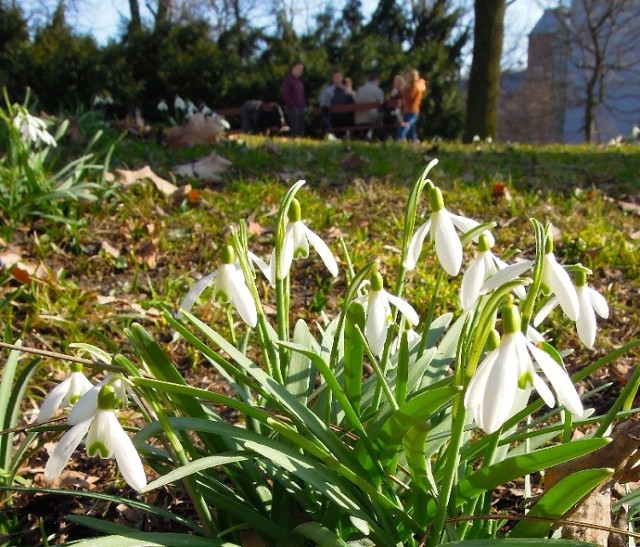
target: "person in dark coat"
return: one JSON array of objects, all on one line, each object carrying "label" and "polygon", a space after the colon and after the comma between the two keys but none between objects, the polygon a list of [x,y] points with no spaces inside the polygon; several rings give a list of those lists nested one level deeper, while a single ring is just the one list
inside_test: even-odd
[{"label": "person in dark coat", "polygon": [[291,65],[290,71],[284,79],[282,85],[282,96],[290,128],[291,128],[290,135],[295,137],[303,134],[304,130],[304,120],[306,104],[304,85],[301,78],[304,68],[303,62],[297,61]]}]

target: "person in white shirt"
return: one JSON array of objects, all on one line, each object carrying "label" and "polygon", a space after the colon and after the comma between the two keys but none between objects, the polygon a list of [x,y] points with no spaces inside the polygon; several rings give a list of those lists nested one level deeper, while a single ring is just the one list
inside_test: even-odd
[{"label": "person in white shirt", "polygon": [[[362,104],[365,103],[376,103],[381,106],[384,102],[384,93],[379,84],[380,81],[378,73],[371,73],[367,82],[358,88],[356,92],[356,103]],[[382,112],[380,108],[374,108],[372,109],[355,113],[355,123],[358,125],[369,125],[381,123]]]}]

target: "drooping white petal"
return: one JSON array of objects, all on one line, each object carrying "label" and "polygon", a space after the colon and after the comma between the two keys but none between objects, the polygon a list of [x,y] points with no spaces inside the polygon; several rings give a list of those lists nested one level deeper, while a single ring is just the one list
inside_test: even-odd
[{"label": "drooping white petal", "polygon": [[250,251],[248,251],[248,256],[251,261],[258,267],[272,287],[276,285],[272,276],[271,268],[270,264],[268,264],[261,258],[256,255]]},{"label": "drooping white petal", "polygon": [[245,323],[251,327],[255,327],[257,323],[257,313],[255,303],[241,272],[236,271],[233,275],[231,282],[228,287],[229,295],[239,314]]},{"label": "drooping white petal", "polygon": [[67,421],[70,425],[75,425],[92,418],[97,410],[97,406],[98,394],[100,390],[105,383],[106,379],[94,386],[84,394],[72,408],[69,414]]},{"label": "drooping white petal", "polygon": [[131,440],[119,423],[116,417],[114,416],[116,422],[113,426],[111,433],[114,447],[114,454],[119,468],[126,482],[137,491],[141,491],[147,485],[147,480],[141,459]]},{"label": "drooping white petal", "polygon": [[317,251],[323,262],[333,277],[338,276],[338,265],[333,254],[325,242],[316,234],[307,227],[303,226],[305,230],[306,237],[316,251]]},{"label": "drooping white petal", "polygon": [[536,344],[540,342],[544,342],[545,340],[541,333],[535,329],[532,325],[528,325],[527,328],[526,334],[526,338]]},{"label": "drooping white petal", "polygon": [[486,385],[488,376],[498,357],[498,350],[496,349],[487,354],[476,370],[469,384],[464,400],[464,405],[467,410],[471,411],[481,405],[485,397]]},{"label": "drooping white petal", "polygon": [[[491,253],[490,254],[491,259],[495,266],[495,270],[491,271],[490,275],[493,275],[500,271],[505,269],[510,266],[505,262]],[[526,297],[526,292],[523,286],[517,286],[513,291],[520,300],[524,300]]]},{"label": "drooping white petal", "polygon": [[483,294],[494,290],[504,284],[517,278],[533,266],[534,262],[533,260],[524,260],[526,261],[517,262],[506,267],[498,271],[487,280],[480,289],[480,293]]},{"label": "drooping white petal", "polygon": [[558,400],[562,404],[576,417],[581,417],[583,413],[583,405],[571,380],[562,367],[557,364],[548,354],[531,343],[527,342],[528,348],[543,372],[555,390]]},{"label": "drooping white petal", "polygon": [[77,424],[67,431],[60,440],[54,449],[45,467],[44,474],[45,480],[50,481],[54,480],[63,470],[71,456],[82,440],[90,427],[92,420],[89,419]]},{"label": "drooping white petal", "polygon": [[486,252],[481,252],[472,260],[464,274],[461,285],[460,294],[461,305],[464,310],[469,310],[475,303],[480,293],[480,289],[485,280],[486,274],[486,265],[485,260]]},{"label": "drooping white petal", "polygon": [[507,334],[503,338],[498,349],[499,355],[487,378],[482,411],[481,420],[478,424],[486,433],[490,434],[498,430],[510,416],[514,401],[518,378],[517,374],[515,341],[513,337]]},{"label": "drooping white petal", "polygon": [[533,383],[534,387],[545,403],[548,407],[553,408],[555,405],[555,398],[551,390],[537,373],[533,373]]},{"label": "drooping white petal", "polygon": [[190,311],[193,306],[195,302],[203,291],[213,282],[217,275],[217,272],[213,272],[195,283],[190,289],[180,305],[179,309],[187,311]]},{"label": "drooping white petal", "polygon": [[[472,219],[462,216],[449,213],[452,222],[457,229],[463,234],[465,234],[480,225],[478,222]],[[475,236],[473,240],[477,242],[481,234],[486,236],[489,247],[493,247],[495,243],[495,239],[489,230],[484,230]]]},{"label": "drooping white petal", "polygon": [[[279,279],[285,279],[289,273],[294,257],[295,246],[294,241],[293,228],[291,224],[289,224],[286,229],[280,256],[280,274]],[[275,249],[274,249],[271,262],[272,272],[272,277],[275,281],[277,272],[276,267],[276,263],[274,259],[275,255]]]},{"label": "drooping white petal", "polygon": [[407,302],[401,298],[398,297],[383,290],[383,293],[388,302],[394,305],[405,317],[411,324],[413,327],[419,323],[419,317],[417,313],[413,307]]},{"label": "drooping white petal", "polygon": [[365,326],[365,334],[371,350],[374,355],[378,355],[383,349],[386,338],[388,327],[387,313],[385,305],[385,299],[382,291],[372,291],[368,299],[367,314]]},{"label": "drooping white petal", "polygon": [[534,318],[533,322],[533,326],[536,327],[540,325],[557,305],[559,304],[557,296],[552,296],[542,307],[539,311]]},{"label": "drooping white petal", "polygon": [[60,406],[67,393],[69,390],[71,382],[71,376],[69,375],[48,394],[42,404],[36,422],[41,423],[50,420]]},{"label": "drooping white petal", "polygon": [[596,338],[596,319],[589,292],[589,288],[585,285],[576,288],[579,305],[579,314],[576,323],[576,329],[579,337],[582,342],[588,349],[592,349]]},{"label": "drooping white petal", "polygon": [[227,303],[231,300],[231,287],[235,281],[236,268],[234,264],[221,264],[218,268],[214,288],[214,298],[220,302]]},{"label": "drooping white petal", "polygon": [[591,304],[594,310],[600,317],[604,319],[608,318],[609,314],[609,309],[608,304],[605,298],[597,291],[591,288],[588,289],[590,298]]},{"label": "drooping white petal", "polygon": [[310,231],[301,220],[290,223],[293,236],[294,250],[294,259],[299,258],[307,258],[309,255],[309,242],[307,238],[307,232]]},{"label": "drooping white petal", "polygon": [[544,258],[543,274],[543,278],[551,290],[558,298],[561,307],[565,314],[573,321],[577,319],[579,311],[579,306],[575,288],[571,281],[570,276],[562,266],[558,264],[553,253],[547,253]]},{"label": "drooping white petal", "polygon": [[408,248],[407,255],[404,265],[405,268],[410,271],[414,269],[421,252],[424,241],[425,238],[430,231],[431,223],[431,218],[429,218],[413,235]]},{"label": "drooping white petal", "polygon": [[71,381],[66,395],[62,402],[63,406],[73,406],[81,396],[94,386],[87,378],[86,378],[82,372],[78,371],[76,372],[72,372],[69,376]]},{"label": "drooping white petal", "polygon": [[113,457],[114,453],[114,448],[111,434],[114,425],[113,420],[118,421],[112,410],[108,410],[98,409],[89,429],[85,444],[87,453],[90,457],[99,456],[104,459],[109,459]]},{"label": "drooping white petal", "polygon": [[445,208],[432,214],[432,221],[435,231],[434,235],[436,252],[443,269],[451,276],[456,276],[460,269],[462,262],[462,245],[450,217],[450,214]]}]

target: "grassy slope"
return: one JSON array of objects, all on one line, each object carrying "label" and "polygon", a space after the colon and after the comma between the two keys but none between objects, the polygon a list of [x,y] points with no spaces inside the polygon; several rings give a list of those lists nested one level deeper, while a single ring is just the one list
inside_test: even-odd
[{"label": "grassy slope", "polygon": [[[556,253],[562,261],[582,263],[595,271],[590,283],[609,297],[613,311],[611,320],[604,325],[600,338],[608,347],[639,333],[637,311],[640,270],[638,255],[640,224],[637,213],[624,211],[617,200],[640,203],[640,146],[606,149],[591,147],[522,147],[440,145],[437,150],[396,144],[332,143],[313,141],[270,141],[255,137],[243,142],[229,141],[218,146],[217,151],[234,162],[222,185],[203,189],[195,203],[172,204],[148,183],[116,190],[99,205],[83,212],[84,225],[75,231],[41,222],[12,236],[30,261],[40,260],[53,272],[49,279],[26,287],[13,304],[0,307],[0,316],[7,342],[22,337],[29,343],[64,351],[70,341],[88,340],[113,349],[122,348],[121,328],[136,317],[156,329],[164,340],[170,339],[154,310],[166,305],[174,309],[193,281],[192,274],[210,272],[217,264],[217,252],[231,223],[250,218],[254,223],[250,243],[256,253],[266,257],[271,250],[274,213],[287,185],[303,177],[309,182],[300,195],[305,220],[339,252],[338,236],[345,239],[356,267],[378,257],[391,273],[398,259],[405,201],[409,187],[433,156],[441,159],[431,178],[443,189],[448,209],[484,221],[497,221],[496,249],[499,254],[512,245],[530,256],[534,237],[528,219],[532,216],[557,227]],[[326,303],[329,312],[344,288],[343,276],[333,283],[327,279],[318,259],[313,256],[296,269],[293,284],[302,314],[314,316]],[[114,166],[137,168],[147,164],[167,179],[169,166],[200,156],[209,150],[171,151],[150,142],[128,141],[120,143],[114,155]],[[433,253],[425,250],[420,267],[410,275],[406,294],[420,312],[425,312],[435,271]],[[574,341],[571,326],[558,318],[553,335],[568,343]],[[222,312],[202,299],[197,311],[208,320],[223,318]],[[7,274],[0,278],[0,301],[20,285]],[[142,257],[145,247],[157,250],[157,266],[151,269]],[[511,198],[493,196],[495,183],[504,184]],[[445,291],[455,299],[460,279],[446,285]],[[117,259],[101,247],[105,241],[121,252]],[[97,297],[112,296],[115,301],[99,305]],[[429,214],[426,201],[420,211]],[[264,285],[265,298],[272,296]]]}]

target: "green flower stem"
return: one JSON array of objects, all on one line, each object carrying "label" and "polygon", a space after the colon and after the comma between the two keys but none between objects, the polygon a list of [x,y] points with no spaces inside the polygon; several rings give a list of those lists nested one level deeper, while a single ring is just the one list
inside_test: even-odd
[{"label": "green flower stem", "polygon": [[364,333],[361,330],[358,325],[354,326],[357,330],[363,341],[370,363],[376,374],[378,379],[374,400],[368,412],[375,412],[379,406],[380,394],[384,392],[389,404],[394,411],[398,409],[399,406],[391,389],[386,381],[383,369],[372,353],[366,341]]},{"label": "green flower stem", "polygon": [[439,293],[439,290],[446,274],[443,268],[439,268],[430,302],[428,311],[423,324],[423,334],[419,346],[416,360],[421,358],[425,351],[429,333],[429,327],[433,319],[435,313],[435,309]]},{"label": "green flower stem", "polygon": [[[197,481],[193,475],[184,478],[185,487],[192,501],[204,528],[205,532],[211,537],[216,536],[219,531],[204,497],[197,485]],[[149,400],[166,436],[168,442],[179,464],[183,466],[189,463],[188,458],[177,435],[158,400],[151,396]]]},{"label": "green flower stem", "polygon": [[434,518],[432,528],[429,535],[427,546],[434,547],[441,545],[441,538],[444,528],[447,516],[448,507],[460,459],[460,450],[462,443],[464,433],[465,419],[465,412],[463,404],[463,393],[459,393],[454,399],[452,415],[453,419],[450,444],[445,456],[444,477],[437,500],[436,512]]},{"label": "green flower stem", "polygon": [[279,357],[269,335],[267,321],[255,281],[253,271],[247,260],[246,239],[244,232],[239,233],[236,229],[232,227],[232,233],[233,245],[243,274],[248,288],[251,293],[256,306],[258,320],[256,329],[258,337],[258,341],[261,348],[264,365],[266,373],[271,376],[279,383],[283,383],[279,365]]},{"label": "green flower stem", "polygon": [[411,428],[403,440],[403,445],[410,473],[412,479],[411,486],[413,516],[420,526],[426,529],[428,521],[429,479],[428,462],[425,456],[425,445],[429,429],[427,422]]},{"label": "green flower stem", "polygon": [[547,237],[546,231],[540,222],[535,219],[531,219],[535,231],[536,249],[536,255],[533,270],[533,281],[527,292],[527,295],[521,307],[521,315],[522,317],[521,328],[524,335],[532,319],[535,303],[541,287],[542,279],[543,261],[545,252]]}]

